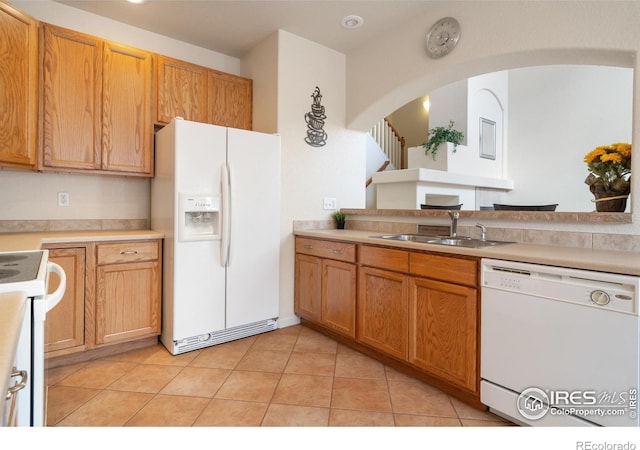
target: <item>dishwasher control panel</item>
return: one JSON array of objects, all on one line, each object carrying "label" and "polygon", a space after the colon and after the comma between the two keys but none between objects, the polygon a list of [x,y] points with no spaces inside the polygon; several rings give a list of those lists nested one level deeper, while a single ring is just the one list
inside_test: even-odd
[{"label": "dishwasher control panel", "polygon": [[482,259],[482,289],[495,289],[520,293],[528,296],[544,298],[578,304],[592,307],[638,315],[638,293],[640,289],[640,278],[632,276],[542,265],[487,259]]}]

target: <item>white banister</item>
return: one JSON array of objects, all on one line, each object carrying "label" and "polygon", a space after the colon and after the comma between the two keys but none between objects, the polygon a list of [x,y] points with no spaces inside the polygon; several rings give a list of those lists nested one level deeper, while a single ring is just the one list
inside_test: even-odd
[{"label": "white banister", "polygon": [[404,138],[400,137],[391,124],[385,118],[376,124],[371,128],[370,133],[374,139],[376,141],[395,169],[400,169],[405,168],[404,147],[405,145]]}]

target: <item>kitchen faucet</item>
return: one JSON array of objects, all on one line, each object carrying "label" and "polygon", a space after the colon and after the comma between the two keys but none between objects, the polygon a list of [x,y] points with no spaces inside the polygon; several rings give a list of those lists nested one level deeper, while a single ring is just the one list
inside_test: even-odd
[{"label": "kitchen faucet", "polygon": [[451,237],[456,237],[457,235],[457,223],[459,216],[459,212],[454,212],[450,210],[447,211],[451,219]]},{"label": "kitchen faucet", "polygon": [[477,223],[476,226],[477,227],[480,229],[481,235],[481,240],[484,241],[486,240],[486,228],[483,224]]}]

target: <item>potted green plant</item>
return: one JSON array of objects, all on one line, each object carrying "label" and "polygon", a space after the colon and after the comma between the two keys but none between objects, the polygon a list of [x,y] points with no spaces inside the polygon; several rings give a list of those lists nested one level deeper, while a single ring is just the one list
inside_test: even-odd
[{"label": "potted green plant", "polygon": [[345,223],[345,218],[346,218],[345,214],[340,211],[334,211],[336,212],[332,213],[332,217],[336,222],[338,230],[339,229],[344,229]]},{"label": "potted green plant", "polygon": [[450,120],[448,127],[438,126],[429,130],[428,135],[428,139],[422,144],[425,149],[425,154],[427,155],[431,154],[434,160],[438,149],[440,145],[447,142],[451,142],[453,145],[453,152],[457,151],[457,146],[462,143],[465,135],[461,132],[454,129],[454,122]]}]

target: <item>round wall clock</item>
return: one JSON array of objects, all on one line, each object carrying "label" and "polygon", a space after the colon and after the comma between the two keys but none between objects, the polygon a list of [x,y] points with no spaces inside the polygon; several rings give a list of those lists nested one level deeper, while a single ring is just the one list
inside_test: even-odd
[{"label": "round wall clock", "polygon": [[457,20],[451,17],[446,17],[437,21],[430,29],[426,37],[426,50],[430,57],[435,58],[439,58],[444,56],[453,50],[458,42],[461,34],[460,26]]}]

